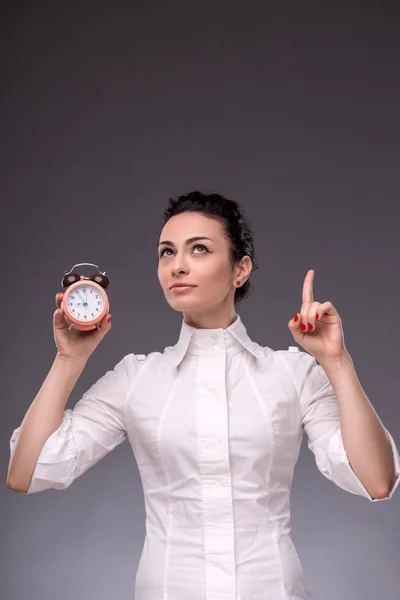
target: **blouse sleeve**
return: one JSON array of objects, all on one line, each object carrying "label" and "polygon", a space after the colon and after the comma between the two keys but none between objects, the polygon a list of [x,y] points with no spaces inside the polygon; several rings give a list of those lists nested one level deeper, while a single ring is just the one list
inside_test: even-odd
[{"label": "blouse sleeve", "polygon": [[[126,439],[127,435],[125,423],[125,406],[136,372],[137,361],[134,354],[128,354],[111,370],[104,375],[85,392],[73,409],[65,409],[60,427],[51,434],[45,443],[38,457],[27,494],[35,493],[48,489],[62,490],[70,486],[73,481],[98,462],[103,457]],[[10,450],[11,456],[21,427],[17,427],[10,438]]]},{"label": "blouse sleeve", "polygon": [[373,498],[351,467],[342,439],[338,405],[336,395],[327,375],[323,369],[312,356],[304,352],[299,352],[296,357],[298,361],[295,370],[295,384],[299,393],[302,415],[302,426],[308,437],[308,447],[314,454],[317,467],[321,473],[339,487],[351,493],[362,496],[373,502],[390,499],[400,482],[400,459],[398,449],[390,432],[385,428],[386,435],[390,443],[394,460],[396,477],[394,484],[388,495],[383,498]]}]

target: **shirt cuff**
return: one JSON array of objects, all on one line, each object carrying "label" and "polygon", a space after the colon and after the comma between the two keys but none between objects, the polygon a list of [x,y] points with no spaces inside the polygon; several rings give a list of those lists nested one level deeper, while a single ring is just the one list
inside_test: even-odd
[{"label": "shirt cuff", "polygon": [[[372,502],[376,502],[391,499],[400,482],[400,460],[399,453],[394,440],[389,431],[385,428],[386,435],[390,443],[395,465],[395,481],[390,491],[385,497],[379,498],[373,498],[369,492],[365,487],[352,468],[343,444],[341,433],[339,427],[338,434],[332,438],[331,454],[331,473],[333,480],[338,479],[342,481],[347,480],[348,482],[347,490],[365,497]],[[345,474],[343,469],[346,469]]]}]

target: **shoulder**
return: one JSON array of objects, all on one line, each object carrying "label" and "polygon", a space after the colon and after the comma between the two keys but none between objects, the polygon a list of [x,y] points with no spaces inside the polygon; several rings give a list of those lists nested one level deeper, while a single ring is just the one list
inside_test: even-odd
[{"label": "shoulder", "polygon": [[115,365],[114,369],[125,370],[134,373],[140,370],[144,370],[148,368],[152,364],[161,356],[163,355],[159,352],[152,352],[148,354],[140,353],[135,353],[131,352],[123,356]]},{"label": "shoulder", "polygon": [[155,357],[158,353],[151,353],[148,355],[140,353],[135,353],[131,352],[122,356],[115,364],[113,368],[106,372],[106,376],[111,377],[120,381],[124,381],[127,383],[131,383],[143,372],[148,368],[153,361]]},{"label": "shoulder", "polygon": [[277,350],[268,346],[262,346],[253,343],[253,347],[257,346],[257,356],[268,360],[259,362],[262,368],[269,372],[271,367],[278,378],[280,373],[284,377],[289,375],[295,384],[310,372],[312,372],[314,366],[318,365],[316,359],[306,352],[301,350],[298,346],[289,346],[287,350],[279,349]]},{"label": "shoulder", "polygon": [[273,352],[276,359],[286,370],[296,387],[297,388],[300,386],[302,381],[307,377],[313,375],[315,371],[315,367],[321,368],[315,358],[307,352],[302,350],[297,346],[289,346],[287,350],[274,350]]},{"label": "shoulder", "polygon": [[94,385],[98,393],[108,392],[113,393],[117,390],[121,392],[125,391],[129,394],[137,385],[142,378],[143,374],[147,372],[151,369],[151,374],[154,375],[153,368],[155,363],[160,354],[159,352],[153,352],[147,355],[142,353],[135,353],[131,352],[122,356],[114,365],[114,367],[110,368]]},{"label": "shoulder", "polygon": [[275,352],[278,358],[284,366],[296,389],[301,402],[304,406],[314,398],[329,395],[333,393],[331,384],[324,370],[315,358],[305,351],[301,351],[298,347],[291,346],[288,350],[280,350]]},{"label": "shoulder", "polygon": [[315,358],[304,350],[300,350],[299,346],[289,346],[287,350],[275,350],[274,352],[279,360],[284,361],[288,365],[294,367],[298,366],[303,367],[307,367],[313,364],[318,364]]},{"label": "shoulder", "polygon": [[151,370],[158,369],[164,361],[164,354],[158,351],[154,351],[147,354],[143,353],[131,353],[124,355],[114,368],[125,372],[130,375],[130,379],[133,376],[137,376],[146,371]]}]

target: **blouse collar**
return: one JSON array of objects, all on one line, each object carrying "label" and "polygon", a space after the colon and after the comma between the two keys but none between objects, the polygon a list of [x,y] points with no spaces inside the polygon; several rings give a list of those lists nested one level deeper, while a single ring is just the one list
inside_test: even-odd
[{"label": "blouse collar", "polygon": [[265,358],[265,352],[259,345],[251,340],[241,319],[238,313],[236,320],[228,328],[204,329],[198,329],[189,325],[183,318],[179,338],[175,346],[170,347],[167,349],[168,358],[172,366],[177,367],[183,359],[186,353],[198,355],[223,353],[232,354],[243,351],[243,347],[258,358]]}]

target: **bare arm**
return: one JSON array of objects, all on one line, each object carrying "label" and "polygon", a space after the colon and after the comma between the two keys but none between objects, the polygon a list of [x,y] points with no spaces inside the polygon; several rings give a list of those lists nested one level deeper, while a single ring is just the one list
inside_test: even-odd
[{"label": "bare arm", "polygon": [[60,427],[63,417],[65,406],[75,385],[86,365],[86,360],[75,361],[61,358],[57,355],[48,374],[35,398],[28,409],[22,422],[18,437],[9,465],[7,479],[7,484],[9,488],[15,491],[26,493],[29,488],[37,460],[45,443],[51,434]]},{"label": "bare arm", "polygon": [[370,494],[376,498],[385,498],[392,489],[396,481],[395,463],[390,442],[380,419],[364,391],[357,376],[351,356],[346,352],[342,361],[331,367],[325,367],[321,365],[330,381],[337,397],[343,443],[347,455],[352,468]]}]

